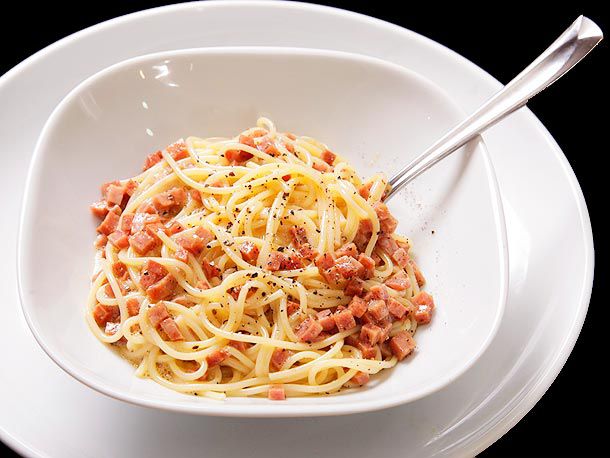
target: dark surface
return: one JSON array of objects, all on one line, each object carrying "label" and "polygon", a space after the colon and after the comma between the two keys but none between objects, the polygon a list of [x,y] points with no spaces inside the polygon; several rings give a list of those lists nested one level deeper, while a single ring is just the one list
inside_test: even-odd
[{"label": "dark surface", "polygon": [[[609,453],[606,441],[608,399],[606,378],[601,376],[598,364],[606,355],[608,304],[603,303],[608,267],[603,261],[608,251],[608,240],[602,232],[604,212],[607,208],[607,180],[600,177],[601,163],[608,151],[607,142],[602,142],[607,129],[608,71],[602,69],[608,62],[608,43],[604,42],[580,66],[533,101],[529,106],[551,132],[568,158],[583,188],[594,228],[597,257],[596,276],[590,308],[582,333],[566,365],[550,389],[529,414],[507,434],[488,449],[482,456],[603,456]],[[410,2],[378,1],[352,1],[318,2],[356,11],[404,26],[448,46],[480,66],[501,81],[505,83],[534,58],[566,27],[580,14],[586,14],[608,32],[609,18],[602,7],[602,2],[580,1],[577,6],[559,6],[561,2],[538,5],[538,10],[533,10],[534,2],[488,3],[477,9],[459,1],[448,7],[439,2],[422,2],[422,7]],[[94,24],[124,14],[172,2],[106,0],[75,9],[60,6],[62,2],[50,2],[34,8],[31,3],[13,4],[11,13],[3,11],[4,27],[0,28],[0,75],[25,58],[58,39]],[[557,262],[563,262],[561,248],[557,246]],[[398,4],[409,4],[408,10],[400,11]],[[590,415],[594,412],[601,414],[596,420]]]}]

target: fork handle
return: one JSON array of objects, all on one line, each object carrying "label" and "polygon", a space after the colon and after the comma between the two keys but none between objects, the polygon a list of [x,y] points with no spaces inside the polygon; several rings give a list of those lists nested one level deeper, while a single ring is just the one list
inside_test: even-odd
[{"label": "fork handle", "polygon": [[524,105],[534,96],[556,81],[582,59],[603,39],[603,32],[594,22],[581,15],[543,53],[503,88],[494,95],[470,116],[456,126],[389,180],[386,200],[396,194],[402,187],[452,153],[483,131]]}]

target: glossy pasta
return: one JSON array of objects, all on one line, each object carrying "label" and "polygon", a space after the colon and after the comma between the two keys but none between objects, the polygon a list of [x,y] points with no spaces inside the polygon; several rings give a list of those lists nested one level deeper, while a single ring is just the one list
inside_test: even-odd
[{"label": "glossy pasta", "polygon": [[95,273],[87,303],[87,321],[94,335],[137,366],[136,374],[179,392],[215,398],[230,396],[266,396],[275,400],[293,396],[329,394],[368,383],[369,375],[390,368],[413,351],[416,326],[429,322],[434,304],[431,296],[420,290],[425,279],[409,255],[410,241],[394,233],[396,221],[382,202],[387,183],[381,174],[362,182],[349,164],[313,138],[278,132],[272,122],[261,117],[256,126],[231,139],[190,137],[148,157],[142,174],[102,185],[102,200],[92,205],[92,212],[102,220],[98,230]]}]

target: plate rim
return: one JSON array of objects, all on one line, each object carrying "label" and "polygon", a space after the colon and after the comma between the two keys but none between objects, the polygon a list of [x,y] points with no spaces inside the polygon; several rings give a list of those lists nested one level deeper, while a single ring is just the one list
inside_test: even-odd
[{"label": "plate rim", "polygon": [[[528,108],[524,107],[528,120],[549,145],[551,152],[562,165],[568,182],[573,192],[583,231],[585,253],[584,280],[579,296],[580,300],[578,304],[579,311],[568,333],[566,333],[555,358],[550,362],[546,371],[529,390],[527,394],[504,408],[505,413],[480,437],[475,445],[463,445],[461,453],[470,455],[479,453],[501,437],[528,413],[540,399],[556,378],[570,355],[583,325],[588,308],[592,290],[594,261],[593,238],[590,219],[584,197],[573,170],[559,146],[541,122]],[[484,83],[498,90],[503,86],[499,81],[477,65],[444,45],[410,30],[383,20],[351,11],[332,7],[296,2],[284,3],[260,0],[252,1],[237,0],[223,2],[213,1],[170,5],[147,9],[131,13],[99,23],[69,35],[38,51],[21,62],[0,77],[0,90],[6,81],[23,71],[32,63],[48,54],[67,45],[70,41],[137,17],[176,11],[186,7],[216,7],[221,3],[227,6],[238,5],[280,6],[285,8],[306,9],[362,22],[368,25],[373,25],[409,37],[426,46],[434,46],[449,57],[458,61],[477,74]],[[0,439],[22,453],[35,452],[30,456],[44,456],[37,451],[10,434],[0,424]]]},{"label": "plate rim", "polygon": [[45,342],[31,313],[32,307],[24,292],[24,279],[28,277],[24,272],[23,262],[27,222],[31,216],[29,208],[36,185],[35,178],[40,171],[39,160],[42,153],[41,148],[63,110],[88,86],[124,68],[140,63],[193,55],[240,55],[301,56],[328,57],[336,59],[347,60],[388,69],[408,76],[446,98],[450,108],[465,116],[463,111],[450,95],[440,87],[414,70],[377,58],[349,52],[310,48],[253,46],[228,46],[178,49],[141,55],[118,62],[95,73],[78,84],[59,102],[45,122],[39,135],[29,166],[23,195],[19,221],[16,253],[18,290],[22,313],[31,332],[38,344],[56,365],[78,381],[106,396],[136,405],[176,412],[210,416],[264,418],[309,417],[344,415],[376,411],[409,403],[430,395],[448,386],[474,365],[487,350],[497,333],[504,315],[508,293],[509,276],[508,245],[505,220],[498,182],[489,153],[481,136],[468,143],[481,155],[486,174],[485,181],[488,189],[497,245],[499,284],[499,290],[494,292],[496,312],[491,327],[486,333],[483,343],[466,363],[447,374],[442,380],[411,394],[399,394],[380,400],[355,401],[350,404],[324,404],[314,403],[307,405],[236,404],[232,405],[212,402],[179,404],[171,400],[147,399],[141,395],[116,390],[83,374],[77,366],[65,360]]}]

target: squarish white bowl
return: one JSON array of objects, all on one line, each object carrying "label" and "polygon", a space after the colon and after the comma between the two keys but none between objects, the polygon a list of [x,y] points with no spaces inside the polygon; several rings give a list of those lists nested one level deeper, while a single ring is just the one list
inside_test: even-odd
[{"label": "squarish white bowl", "polygon": [[102,71],[77,86],[52,113],[39,138],[27,181],[18,242],[19,287],[24,315],[38,343],[61,368],[85,384],[112,397],[140,405],[198,414],[271,417],[345,414],[385,408],[418,399],[445,386],[469,368],[489,345],[500,323],[507,294],[507,250],[503,215],[493,168],[481,141],[475,141],[425,174],[390,202],[391,209],[400,221],[398,231],[412,238],[417,259],[428,279],[427,290],[434,294],[438,307],[432,324],[417,331],[418,352],[394,368],[379,374],[366,388],[328,397],[291,398],[284,402],[236,398],[220,402],[180,394],[135,377],[133,368],[92,336],[84,320],[84,307],[91,274],[95,225],[87,206],[98,197],[100,182],[136,174],[146,154],[184,136],[231,136],[253,124],[258,116],[271,117],[281,129],[314,136],[350,160],[362,176],[378,171],[391,175],[464,116],[444,92],[417,74],[381,60],[339,52],[290,48],[210,48],[167,52],[130,59]]}]

